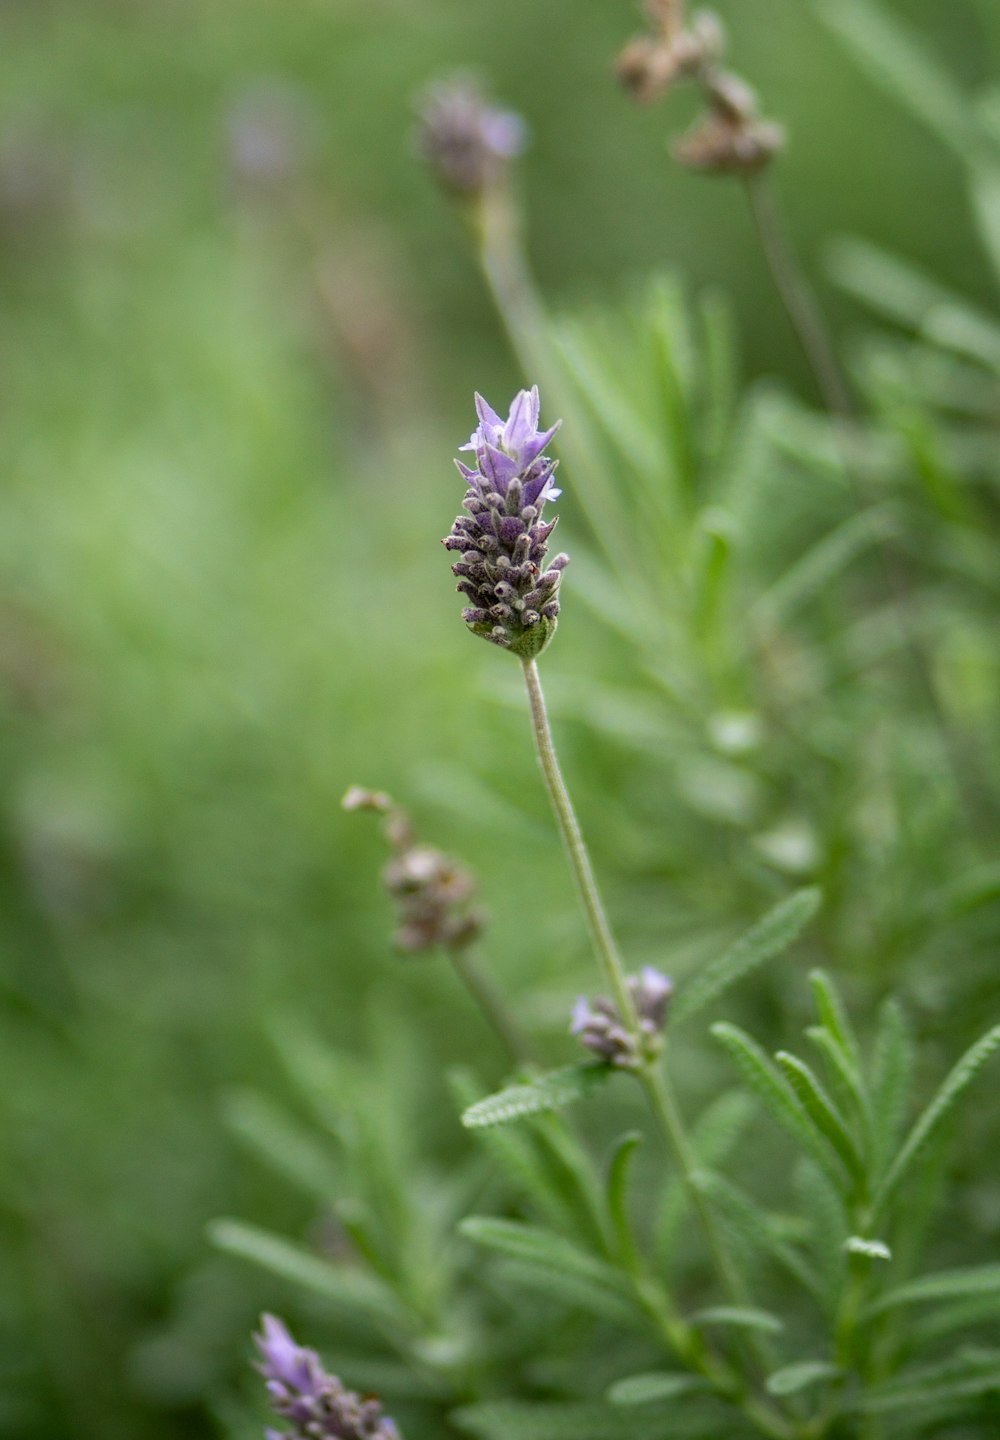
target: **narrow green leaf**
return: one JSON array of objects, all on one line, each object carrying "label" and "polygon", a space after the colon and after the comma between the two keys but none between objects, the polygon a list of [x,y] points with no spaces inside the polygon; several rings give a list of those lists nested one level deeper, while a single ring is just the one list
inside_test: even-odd
[{"label": "narrow green leaf", "polygon": [[871,1316],[904,1306],[931,1301],[953,1300],[984,1295],[992,1297],[1000,1309],[1000,1264],[987,1264],[979,1266],[960,1268],[926,1275],[885,1292],[868,1306],[866,1313]]},{"label": "narrow green leaf", "polygon": [[840,1112],[813,1070],[804,1062],[790,1053],[782,1051],[776,1054],[775,1059],[789,1081],[803,1108],[819,1132],[829,1143],[855,1181],[860,1185],[865,1181],[865,1168],[857,1147]]},{"label": "narrow green leaf", "polygon": [[815,0],[820,17],[848,46],[860,68],[881,88],[933,132],[965,162],[982,142],[972,109],[961,90],[907,26],[872,0]]},{"label": "narrow green leaf", "polygon": [[899,531],[899,521],[888,506],[878,505],[851,516],[833,529],[797,559],[774,584],[757,599],[752,610],[752,620],[767,630],[783,622],[809,600],[823,591],[833,579],[844,571],[868,550],[883,543]]},{"label": "narrow green leaf", "polygon": [[266,1096],[248,1089],[231,1091],[224,1099],[223,1116],[230,1130],[280,1175],[323,1203],[330,1204],[338,1189],[338,1172],[326,1148],[308,1131]]},{"label": "narrow green leaf", "polygon": [[872,1155],[874,1174],[881,1179],[899,1141],[908,1106],[914,1061],[914,1047],[912,1034],[898,1001],[890,997],[881,1007],[872,1065],[873,1077],[871,1089],[872,1138]]},{"label": "narrow green leaf", "polygon": [[209,1237],[220,1250],[249,1261],[278,1276],[322,1296],[327,1303],[346,1318],[390,1329],[408,1328],[408,1318],[396,1298],[384,1283],[367,1273],[344,1266],[335,1266],[279,1235],[233,1219],[220,1219],[209,1225]]},{"label": "narrow green leaf", "polygon": [[584,1062],[559,1069],[530,1082],[509,1087],[473,1104],[462,1114],[462,1124],[468,1128],[484,1128],[508,1123],[528,1115],[561,1108],[587,1096],[611,1073],[612,1067],[600,1062]]},{"label": "narrow green leaf", "polygon": [[610,1387],[606,1397],[611,1404],[622,1406],[644,1405],[672,1399],[696,1389],[705,1389],[706,1383],[701,1377],[688,1373],[663,1371],[637,1374],[619,1380]]},{"label": "narrow green leaf", "polygon": [[542,1268],[533,1261],[498,1255],[493,1271],[482,1278],[503,1294],[508,1303],[520,1308],[537,1296],[538,1303],[533,1310],[559,1308],[591,1317],[605,1322],[618,1332],[630,1330],[649,1338],[650,1324],[647,1314],[632,1297],[594,1283],[593,1279],[580,1274]]},{"label": "narrow green leaf", "polygon": [[870,1120],[866,1095],[862,1087],[862,1079],[841,1047],[827,1029],[822,1026],[808,1027],[805,1033],[823,1054],[832,1076],[839,1088],[838,1092],[844,1099],[849,1100],[856,1115],[863,1125],[866,1138],[870,1130]]},{"label": "narrow green leaf", "polygon": [[680,988],[672,1009],[671,1024],[675,1025],[697,1013],[735,983],[765,962],[782,953],[795,939],[816,913],[821,902],[821,892],[813,887],[796,891],[772,909],[720,957],[702,968]]},{"label": "narrow green leaf", "polygon": [[827,1361],[814,1361],[804,1360],[787,1365],[769,1376],[766,1383],[766,1388],[772,1395],[780,1397],[794,1395],[820,1382],[838,1378],[842,1372],[837,1366]]},{"label": "narrow green leaf", "polygon": [[841,998],[831,978],[823,970],[817,969],[810,973],[810,982],[821,1023],[833,1037],[860,1078],[861,1064],[860,1049]]},{"label": "narrow green leaf", "polygon": [[[733,1089],[717,1097],[699,1117],[691,1132],[691,1147],[699,1168],[709,1171],[723,1162],[732,1151],[743,1132],[754,1110],[754,1101],[743,1089]],[[678,1176],[672,1176],[666,1186],[657,1224],[655,1247],[658,1263],[669,1269],[674,1258],[678,1231],[686,1210],[688,1199],[686,1187]]]},{"label": "narrow green leaf", "polygon": [[633,1159],[644,1138],[641,1132],[629,1132],[620,1138],[614,1151],[609,1169],[607,1188],[607,1201],[608,1211],[622,1261],[626,1262],[635,1257],[635,1246],[628,1211],[628,1190]]},{"label": "narrow green leaf", "polygon": [[[517,1195],[529,1201],[543,1218],[558,1229],[576,1233],[578,1221],[575,1206],[569,1202],[561,1187],[553,1183],[553,1176],[544,1156],[539,1151],[536,1135],[528,1124],[521,1127],[498,1125],[475,1130],[477,1141],[484,1147]],[[464,1109],[468,1108],[478,1088],[472,1077],[462,1070],[455,1070],[449,1077],[458,1104]]]},{"label": "narrow green leaf", "polygon": [[746,1081],[763,1102],[772,1118],[806,1149],[839,1188],[844,1188],[844,1174],[825,1141],[806,1114],[796,1094],[754,1040],[739,1028],[722,1021],[711,1027],[711,1033],[727,1050]]},{"label": "narrow green leaf", "polygon": [[794,1277],[810,1293],[822,1301],[823,1289],[820,1277],[804,1257],[778,1231],[773,1218],[744,1191],[725,1177],[702,1170],[699,1175],[699,1187],[708,1195],[727,1228],[749,1252],[755,1251],[773,1261]]},{"label": "narrow green leaf", "polygon": [[891,1166],[875,1198],[875,1210],[876,1214],[888,1203],[900,1183],[964,1091],[1000,1046],[1000,1025],[996,1025],[978,1040],[957,1063],[930,1104],[918,1119]]},{"label": "narrow green leaf", "polygon": [[965,1400],[1000,1389],[1000,1351],[971,1350],[940,1363],[903,1371],[885,1383],[871,1388],[860,1396],[857,1407],[865,1413],[877,1414],[914,1408],[922,1412]]},{"label": "narrow green leaf", "polygon": [[770,1333],[778,1333],[784,1329],[784,1323],[779,1317],[768,1311],[754,1307],[736,1307],[720,1306],[706,1308],[698,1311],[688,1317],[691,1324],[699,1326],[712,1325],[730,1326]]},{"label": "narrow green leaf", "polygon": [[800,1206],[809,1226],[810,1249],[822,1286],[822,1299],[826,1310],[832,1316],[839,1304],[846,1264],[845,1240],[849,1234],[849,1225],[842,1193],[825,1172],[809,1158],[803,1157],[795,1173],[795,1185]]},{"label": "narrow green leaf", "polygon": [[[450,1419],[461,1429],[484,1440],[663,1440],[663,1418],[661,1414],[646,1416],[629,1409],[601,1403],[543,1404],[512,1401],[488,1401],[451,1412]],[[679,1438],[705,1432],[693,1431],[683,1423],[672,1432]]]},{"label": "narrow green leaf", "polygon": [[511,1258],[529,1263],[540,1271],[551,1271],[567,1275],[632,1302],[633,1294],[631,1283],[623,1273],[603,1260],[585,1251],[564,1237],[542,1228],[519,1222],[490,1217],[472,1216],[459,1223],[459,1232],[473,1242]]}]

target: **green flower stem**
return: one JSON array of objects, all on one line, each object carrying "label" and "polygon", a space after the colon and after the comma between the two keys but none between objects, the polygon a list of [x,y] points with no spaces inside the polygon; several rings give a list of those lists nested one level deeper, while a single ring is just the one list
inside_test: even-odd
[{"label": "green flower stem", "polygon": [[[536,660],[522,660],[538,756],[597,957],[618,1010],[641,1055],[643,1039],[622,959],[603,905],[584,838],[558,763]],[[696,1181],[696,1164],[670,1084],[658,1063],[648,1060],[637,1072],[659,1128],[673,1156],[693,1209],[705,1233],[709,1249],[724,1286],[736,1306],[745,1307],[749,1302],[744,1286],[719,1237],[711,1211]],[[733,1397],[765,1435],[782,1440],[793,1434],[783,1415],[770,1405],[747,1394]],[[758,1336],[747,1341],[764,1373],[772,1367]],[[680,1334],[671,1315],[663,1331],[672,1345],[681,1344]],[[725,1388],[714,1366],[706,1371],[707,1358],[698,1367],[711,1376],[717,1388]],[[689,1343],[681,1351],[691,1352]]]},{"label": "green flower stem", "polygon": [[454,970],[513,1062],[519,1065],[532,1063],[536,1058],[496,986],[480,955],[469,945],[448,947],[447,952]]},{"label": "green flower stem", "polygon": [[549,724],[537,663],[533,658],[522,662],[529,699],[538,756],[596,953],[617,1008],[630,1033],[639,1035],[639,1023],[622,960],[604,909],[584,838],[560,769]]}]

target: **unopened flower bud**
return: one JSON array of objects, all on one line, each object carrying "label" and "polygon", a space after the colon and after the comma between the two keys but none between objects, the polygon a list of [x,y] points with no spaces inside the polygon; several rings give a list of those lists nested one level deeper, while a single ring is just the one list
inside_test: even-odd
[{"label": "unopened flower bud", "polygon": [[526,147],[527,127],[520,115],[489,104],[472,80],[462,76],[431,86],[421,103],[417,139],[418,151],[440,183],[448,190],[461,195],[476,196],[502,178],[511,163]]},{"label": "unopened flower bud", "polygon": [[570,1032],[577,1035],[583,1045],[608,1063],[621,1068],[636,1069],[657,1053],[673,990],[672,981],[653,967],[645,967],[638,976],[629,977],[628,984],[638,1022],[638,1035],[629,1029],[613,1002],[603,996],[592,1001],[579,997],[573,1012]]}]

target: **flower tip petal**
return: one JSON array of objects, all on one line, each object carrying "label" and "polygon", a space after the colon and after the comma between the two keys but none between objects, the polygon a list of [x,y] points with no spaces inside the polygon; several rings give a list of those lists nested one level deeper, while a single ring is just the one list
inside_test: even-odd
[{"label": "flower tip petal", "polygon": [[[480,420],[483,425],[502,429],[504,422],[479,392],[475,392],[475,408]],[[476,438],[474,434],[473,438],[474,442]]]}]

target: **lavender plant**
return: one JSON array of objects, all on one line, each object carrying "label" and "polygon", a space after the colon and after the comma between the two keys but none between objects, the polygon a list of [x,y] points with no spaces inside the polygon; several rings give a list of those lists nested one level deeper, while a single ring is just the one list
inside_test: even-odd
[{"label": "lavender plant", "polygon": [[[312,1258],[279,1238],[227,1221],[215,1230],[221,1245],[317,1291],[419,1375],[413,1432],[433,1433],[426,1406],[483,1440],[557,1440],[561,1436],[766,1436],[776,1440],[883,1440],[928,1434],[988,1435],[1000,1382],[1000,1350],[987,1342],[1000,1294],[995,1265],[920,1269],[945,1137],[957,1102],[1000,1044],[997,1024],[962,1056],[916,1119],[907,1127],[913,1054],[908,1026],[894,1000],[884,1005],[870,1050],[860,1044],[834,982],[821,970],[810,975],[817,1022],[807,1030],[814,1060],[781,1048],[772,1056],[741,1027],[717,1021],[710,1032],[734,1066],[743,1088],[720,1095],[692,1129],[684,1119],[672,1080],[676,1031],[794,941],[820,907],[816,890],[792,892],[731,948],[676,986],[654,966],[628,976],[557,758],[541,687],[536,636],[547,615],[527,598],[544,572],[531,550],[534,501],[551,496],[552,463],[541,457],[555,430],[539,431],[539,398],[534,390],[516,395],[507,421],[477,398],[476,467],[459,466],[470,492],[455,534],[481,558],[459,562],[460,587],[473,586],[485,618],[463,611],[467,626],[515,656],[523,669],[539,761],[608,996],[578,1001],[569,1024],[586,1057],[547,1074],[528,1066],[495,1094],[472,1099],[473,1081],[457,1077],[465,1127],[481,1137],[507,1183],[497,1196],[502,1212],[461,1217],[457,1252],[448,1232],[477,1186],[464,1162],[436,1184],[448,1199],[428,1209],[418,1170],[390,1147],[378,1161],[363,1142],[358,1157],[368,1185],[390,1175],[394,1198],[380,1226],[349,1205],[355,1259],[338,1263]],[[267,1321],[261,1348],[275,1406],[297,1434],[392,1435],[379,1407],[345,1391],[276,1321]],[[630,1129],[615,1142],[606,1175],[558,1111],[603,1089],[618,1075],[642,1095],[662,1154],[641,1187],[634,1176],[640,1133]],[[766,1184],[739,1142],[753,1107],[756,1100],[793,1146],[790,1172],[799,1212],[789,1215],[790,1187]],[[340,1063],[319,1061],[334,1134],[361,1138],[372,1119],[362,1104],[349,1121]],[[404,869],[416,846],[410,825],[380,792],[352,791],[348,804],[381,812]],[[391,1364],[345,1356],[355,1371],[388,1375],[387,1392],[405,1390]],[[449,917],[459,887],[435,913],[434,943],[454,943]],[[460,1250],[465,1241],[499,1262],[484,1269]],[[576,1360],[567,1371],[551,1368],[568,1343]],[[926,1305],[928,1320],[905,1327],[906,1316]],[[302,1043],[283,1047],[301,1072]],[[422,887],[440,867],[419,865]],[[314,1065],[305,1091],[316,1098]]]}]

